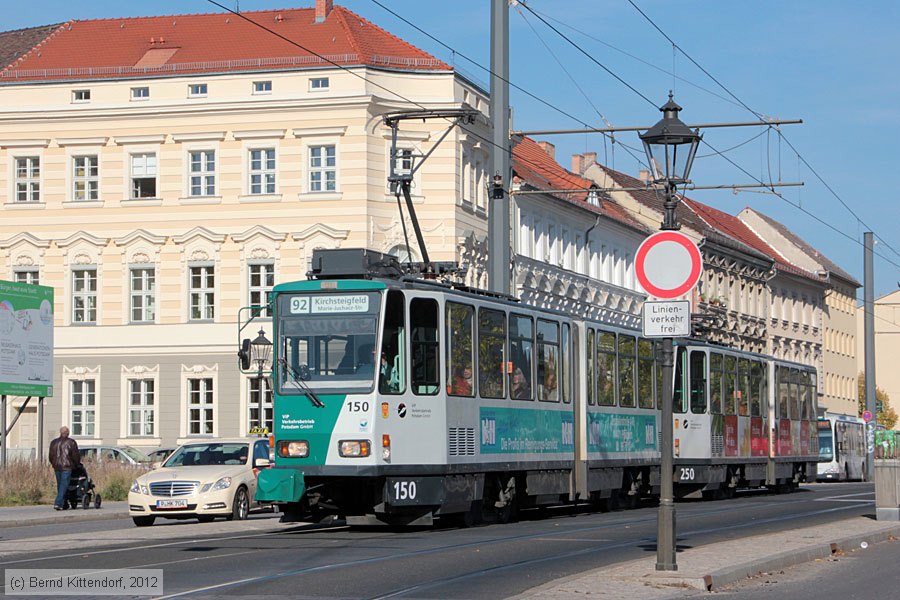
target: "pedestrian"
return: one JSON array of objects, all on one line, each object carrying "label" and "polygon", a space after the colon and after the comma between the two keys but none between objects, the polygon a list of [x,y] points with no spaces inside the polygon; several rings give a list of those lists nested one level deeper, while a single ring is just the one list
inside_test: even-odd
[{"label": "pedestrian", "polygon": [[81,463],[77,442],[69,436],[70,432],[68,426],[62,426],[59,431],[60,436],[51,441],[49,448],[49,460],[54,469],[57,483],[57,494],[54,504],[54,510],[64,510],[67,506],[66,498],[73,468]]}]

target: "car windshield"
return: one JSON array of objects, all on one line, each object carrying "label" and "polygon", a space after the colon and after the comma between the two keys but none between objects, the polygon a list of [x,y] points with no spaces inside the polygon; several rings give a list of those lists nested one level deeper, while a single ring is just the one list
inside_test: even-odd
[{"label": "car windshield", "polygon": [[191,444],[180,447],[166,460],[163,466],[168,467],[195,466],[224,465],[237,465],[246,463],[248,456],[248,443],[227,443],[211,442],[199,444]]},{"label": "car windshield", "polygon": [[124,446],[119,448],[119,450],[137,462],[150,462],[151,459],[147,455],[140,451],[134,448],[128,446]]}]

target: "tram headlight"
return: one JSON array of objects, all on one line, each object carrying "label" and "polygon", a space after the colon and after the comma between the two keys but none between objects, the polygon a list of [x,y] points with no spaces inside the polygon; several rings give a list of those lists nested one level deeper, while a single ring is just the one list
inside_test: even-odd
[{"label": "tram headlight", "polygon": [[282,457],[297,458],[306,458],[309,454],[309,443],[305,440],[284,440],[278,442],[278,455]]},{"label": "tram headlight", "polygon": [[339,442],[339,453],[341,457],[356,458],[369,457],[371,452],[371,442],[368,440],[343,440]]}]

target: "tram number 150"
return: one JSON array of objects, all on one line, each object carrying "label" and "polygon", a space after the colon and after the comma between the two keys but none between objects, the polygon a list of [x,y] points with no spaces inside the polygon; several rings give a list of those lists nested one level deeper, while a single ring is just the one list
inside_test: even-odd
[{"label": "tram number 150", "polygon": [[679,481],[693,481],[695,477],[695,473],[694,469],[689,467],[685,468],[686,467],[682,467],[678,469],[679,471]]},{"label": "tram number 150", "polygon": [[393,485],[393,494],[394,500],[414,500],[416,497],[417,486],[415,481],[395,481]]},{"label": "tram number 150", "polygon": [[388,505],[395,506],[440,505],[443,501],[444,491],[443,477],[391,477],[386,479],[383,492],[385,501]]}]

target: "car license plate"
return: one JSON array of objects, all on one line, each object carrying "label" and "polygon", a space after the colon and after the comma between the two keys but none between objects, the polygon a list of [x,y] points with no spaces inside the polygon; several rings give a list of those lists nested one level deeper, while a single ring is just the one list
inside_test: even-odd
[{"label": "car license plate", "polygon": [[189,502],[185,499],[170,499],[168,500],[158,500],[155,506],[159,509],[171,509],[186,508]]}]

